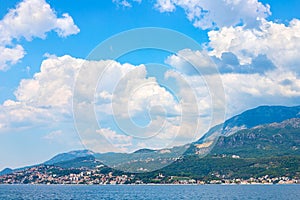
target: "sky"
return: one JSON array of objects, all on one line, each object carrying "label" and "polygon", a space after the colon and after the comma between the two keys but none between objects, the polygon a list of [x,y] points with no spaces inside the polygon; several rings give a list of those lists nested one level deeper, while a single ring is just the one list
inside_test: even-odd
[{"label": "sky", "polygon": [[193,0],[88,0],[1,0],[0,5],[0,170],[6,167],[14,168],[44,162],[58,153],[87,148],[97,152],[130,152],[142,148],[150,148],[154,149],[167,148],[191,142],[199,138],[212,126],[247,109],[263,105],[281,105],[290,106],[299,105],[300,95],[300,4],[298,0]]}]

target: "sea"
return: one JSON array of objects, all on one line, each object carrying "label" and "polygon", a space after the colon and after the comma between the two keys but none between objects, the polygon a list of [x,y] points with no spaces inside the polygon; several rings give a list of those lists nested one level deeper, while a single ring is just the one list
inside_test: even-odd
[{"label": "sea", "polygon": [[294,200],[300,198],[300,185],[0,185],[0,200],[7,200],[13,199],[20,200],[41,200],[39,199],[54,200],[81,200],[100,199],[109,200],[114,199],[139,200],[144,200],[177,199],[226,199],[235,200],[243,199],[247,200],[256,199],[281,199],[279,200],[289,199]]}]

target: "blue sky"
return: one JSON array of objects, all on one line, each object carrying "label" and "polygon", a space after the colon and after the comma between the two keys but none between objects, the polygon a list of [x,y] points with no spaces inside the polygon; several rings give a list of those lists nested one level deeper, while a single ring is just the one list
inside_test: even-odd
[{"label": "blue sky", "polygon": [[[43,162],[58,153],[76,149],[89,148],[95,151],[121,151],[130,152],[139,148],[163,148],[186,143],[198,138],[212,125],[243,110],[265,104],[276,105],[297,105],[300,99],[299,61],[300,51],[300,4],[298,0],[284,1],[269,0],[253,1],[218,0],[214,1],[202,0],[192,2],[177,0],[130,0],[78,1],[62,0],[2,0],[0,6],[0,169],[7,167],[13,168]],[[89,55],[101,47],[100,43],[117,34],[130,30],[145,27],[157,27],[180,33],[194,40],[201,48],[192,50],[188,45],[177,52],[168,52],[157,49],[144,49],[126,54],[113,61],[97,60],[94,64],[89,61]],[[93,104],[74,111],[72,102],[86,98],[80,87],[76,88],[76,83],[80,69],[84,65],[89,66],[89,71],[82,79],[86,85],[91,84],[99,70],[106,66],[108,70],[92,90],[94,99]],[[219,74],[205,74],[192,70],[191,62],[200,72],[207,67],[217,67]],[[95,118],[86,117],[88,106],[92,106]],[[132,121],[136,128],[144,130],[139,135],[128,123]],[[98,126],[92,132],[88,131],[86,124]],[[109,145],[96,141],[100,134]],[[163,43],[167,38],[162,37],[154,41]],[[191,118],[185,118],[185,112],[195,115]],[[85,123],[74,123],[74,116]],[[211,96],[214,92],[220,96],[219,100]],[[218,120],[213,120],[213,113],[218,114]],[[78,96],[72,93],[78,89]],[[197,128],[191,124],[196,121]]]}]

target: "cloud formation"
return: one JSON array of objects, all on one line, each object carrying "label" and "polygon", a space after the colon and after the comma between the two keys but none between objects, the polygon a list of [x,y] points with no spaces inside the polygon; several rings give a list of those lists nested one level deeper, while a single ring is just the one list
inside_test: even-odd
[{"label": "cloud formation", "polygon": [[[65,123],[68,127],[73,127],[73,113],[72,104],[74,83],[83,64],[91,69],[90,73],[85,75],[85,84],[82,84],[80,89],[82,97],[78,99],[82,101],[83,111],[90,103],[94,107],[101,126],[100,130],[104,131],[104,136],[114,144],[122,146],[121,150],[136,150],[138,142],[143,138],[151,136],[156,136],[149,142],[145,144],[149,146],[155,142],[155,147],[162,148],[167,144],[172,144],[174,138],[179,134],[182,139],[175,142],[174,144],[184,144],[187,140],[191,142],[191,138],[195,132],[188,133],[194,125],[188,124],[186,119],[183,129],[181,124],[180,111],[181,102],[177,102],[172,94],[165,88],[159,85],[156,79],[152,77],[147,77],[147,72],[144,65],[136,66],[128,64],[121,64],[115,61],[108,60],[104,61],[89,61],[75,58],[66,55],[61,57],[51,56],[43,61],[40,68],[40,72],[34,74],[32,78],[21,80],[18,87],[14,93],[16,100],[6,100],[0,107],[0,132],[5,133],[12,131],[16,132],[41,126],[53,130],[61,129],[61,123]],[[109,119],[113,118],[125,121],[138,120],[141,115],[148,116],[148,113],[151,118],[144,118],[144,122],[152,124],[145,127],[144,131],[139,133],[133,131],[124,133]],[[91,87],[90,83],[99,68],[106,68],[107,70],[102,77],[97,87]],[[60,136],[66,134],[61,131],[46,135],[43,139],[54,140],[60,133]],[[94,91],[95,101],[91,102],[87,102],[85,96],[88,90]],[[125,137],[128,142],[132,140],[132,146],[120,143]],[[78,114],[83,116],[88,123],[91,116],[84,117],[84,112]],[[104,149],[104,151],[111,151],[115,149]],[[137,128],[141,128],[138,124],[134,124]],[[126,137],[127,133],[131,137]],[[126,129],[125,125],[122,129]]]},{"label": "cloud formation", "polygon": [[259,20],[260,19],[265,18],[271,14],[269,5],[264,5],[256,0],[217,0],[215,1],[207,0],[157,0],[156,7],[161,12],[172,12],[178,7],[184,9],[188,19],[192,22],[194,26],[199,28],[204,29],[218,28],[226,26],[234,26],[242,24],[251,27],[256,26]]},{"label": "cloud formation", "polygon": [[[195,27],[203,29],[209,29],[220,28],[225,26],[227,27],[240,25],[244,25],[248,27],[257,27],[261,19],[265,19],[271,14],[270,10],[270,6],[267,4],[265,5],[257,0],[213,0],[215,1],[207,0],[156,0],[155,7],[157,9],[161,12],[174,12],[178,8],[182,9],[184,10],[189,21],[191,21]],[[121,1],[113,0],[113,2],[116,2],[123,6],[127,7],[131,7],[131,1],[127,1],[125,0]]]},{"label": "cloud formation", "polygon": [[17,130],[19,129],[30,128],[41,125],[50,126],[61,121],[62,122],[68,120],[72,117],[72,106],[71,102],[73,90],[73,83],[74,81],[82,60],[73,58],[69,56],[64,56],[62,57],[52,57],[43,61],[40,68],[40,72],[34,74],[33,78],[29,79],[24,79],[20,81],[19,85],[14,94],[15,94],[16,100],[6,100],[0,107],[0,118],[2,123],[5,124],[0,131],[8,131],[13,129]]},{"label": "cloud formation", "polygon": [[[206,86],[204,80],[210,79],[208,77],[219,75],[221,78],[226,97],[226,105],[228,117],[250,108],[265,104],[273,104],[294,105],[298,103],[300,98],[300,83],[299,75],[291,69],[287,69],[283,70],[274,65],[266,56],[259,56],[253,59],[249,65],[242,65],[233,53],[223,53],[220,59],[218,59],[216,63],[221,73],[217,74],[184,73],[185,71],[192,72],[196,72],[189,69],[193,67],[179,56],[183,54],[190,59],[193,60],[196,66],[210,66],[207,61],[199,58],[200,51],[194,51],[186,49],[179,52],[175,55],[169,56],[165,62],[183,73],[190,85],[199,93],[198,96],[202,94],[206,95],[205,90]],[[168,71],[165,75],[175,77],[172,72]],[[207,108],[212,108],[208,101],[207,99],[203,105],[210,105]],[[216,61],[216,57],[212,56],[211,59]]]},{"label": "cloud formation", "polygon": [[[207,80],[216,80],[213,76],[221,76],[223,87],[215,84],[214,88],[225,88],[228,117],[245,109],[262,104],[269,104],[296,103],[300,97],[300,83],[296,74],[291,71],[283,73],[277,68],[261,73],[241,73],[233,72],[220,74],[211,74],[187,73],[178,55],[182,55],[192,61],[197,66],[210,67],[211,61],[208,57],[199,57],[200,52],[184,49],[176,55],[169,56],[166,61],[173,66],[173,70],[167,71],[165,75],[165,80],[175,79],[176,97],[166,88],[161,86],[154,77],[147,77],[147,68],[143,65],[135,66],[127,63],[123,64],[111,60],[101,61],[90,61],[74,58],[67,55],[59,57],[53,56],[47,58],[41,63],[40,71],[31,78],[22,80],[15,92],[16,100],[7,100],[0,107],[0,132],[18,131],[39,126],[47,126],[53,130],[59,129],[59,122],[65,122],[69,126],[73,126],[72,103],[74,82],[84,62],[91,69],[90,73],[85,74],[85,84],[79,84],[82,97],[78,99],[87,104],[92,103],[101,126],[100,130],[104,130],[104,136],[121,147],[121,151],[130,151],[143,147],[163,148],[167,145],[178,145],[190,142],[203,134],[211,126],[212,104],[217,102],[212,102],[211,92],[207,85]],[[131,120],[141,119],[150,124],[141,133],[132,129],[124,135],[125,126],[120,130],[117,125],[112,125],[114,118],[122,120],[128,125]],[[99,68],[107,68],[96,87],[90,87],[90,81],[99,77],[95,75]],[[226,58],[221,59],[232,65],[239,65],[238,58]],[[93,102],[87,102],[84,96],[90,90],[94,95]],[[58,134],[50,134],[44,139],[54,138]],[[150,137],[142,143],[139,138]],[[137,120],[137,130],[142,127]],[[126,143],[119,142],[126,137]],[[84,117],[88,122],[90,116]],[[200,128],[195,120],[199,120]],[[82,106],[84,111],[87,106]],[[190,105],[191,101],[196,104]],[[187,115],[183,117],[182,113]]]},{"label": "cloud formation", "polygon": [[237,56],[238,59],[241,64],[250,64],[258,55],[264,55],[274,63],[279,69],[287,69],[295,71],[299,73],[299,67],[300,63],[298,58],[300,54],[300,20],[296,19],[292,19],[288,25],[262,20],[258,29],[246,29],[242,26],[234,27],[224,27],[219,30],[210,31],[208,34],[210,40],[209,45],[213,50],[209,53],[221,59],[223,52],[230,52]]},{"label": "cloud formation", "polygon": [[15,64],[23,58],[25,54],[25,50],[19,43],[23,38],[28,41],[30,41],[34,38],[46,39],[46,33],[51,31],[55,31],[59,37],[66,37],[73,34],[77,34],[80,30],[74,23],[72,18],[69,14],[65,13],[59,18],[56,13],[45,0],[23,0],[15,8],[10,10],[3,18],[0,22],[0,70],[6,70],[11,64]]}]

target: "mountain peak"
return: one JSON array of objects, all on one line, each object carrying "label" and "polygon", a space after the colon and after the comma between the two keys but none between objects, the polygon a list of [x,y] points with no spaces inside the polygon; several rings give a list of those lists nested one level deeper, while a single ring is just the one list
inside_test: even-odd
[{"label": "mountain peak", "polygon": [[62,153],[55,156],[49,160],[45,162],[43,164],[50,165],[64,161],[72,160],[76,158],[91,156],[95,155],[93,154],[95,153],[89,150],[85,149],[83,150],[79,150],[71,151],[66,153]]},{"label": "mountain peak", "polygon": [[275,123],[279,123],[288,119],[300,118],[300,106],[289,107],[283,106],[260,106],[253,109],[248,110],[231,118],[227,120],[222,124],[220,124],[212,128],[197,141],[194,143],[203,143],[207,138],[216,137],[222,135],[228,136],[233,134],[241,130],[258,126],[266,124]]},{"label": "mountain peak", "polygon": [[6,168],[1,171],[0,172],[0,176],[12,173],[13,171],[14,170],[10,168]]},{"label": "mountain peak", "polygon": [[155,151],[155,150],[144,148],[142,149],[140,149],[133,152],[134,153],[150,153]]}]

